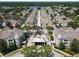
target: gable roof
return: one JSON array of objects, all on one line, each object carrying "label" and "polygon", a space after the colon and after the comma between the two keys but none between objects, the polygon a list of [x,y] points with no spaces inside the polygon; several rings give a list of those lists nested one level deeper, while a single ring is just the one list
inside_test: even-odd
[{"label": "gable roof", "polygon": [[60,36],[64,38],[62,39],[75,39],[73,38],[79,39],[79,28],[75,29],[74,29],[70,27],[65,29],[62,28],[54,30],[54,33],[57,38],[60,33],[62,35]]},{"label": "gable roof", "polygon": [[18,37],[22,36],[23,32],[22,30],[14,28],[13,30],[9,29],[10,30],[1,30],[1,33],[0,38],[7,40],[8,39],[14,39],[14,37],[17,33]]},{"label": "gable roof", "polygon": [[38,35],[37,36],[33,38],[32,42],[46,42],[44,38],[43,38]]}]

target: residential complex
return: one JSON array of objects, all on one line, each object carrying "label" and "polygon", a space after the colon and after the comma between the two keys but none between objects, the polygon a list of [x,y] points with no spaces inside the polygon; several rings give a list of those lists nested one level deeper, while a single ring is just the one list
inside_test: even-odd
[{"label": "residential complex", "polygon": [[[79,8],[76,6],[69,6],[71,5],[66,6],[62,4],[58,5],[51,3],[53,5],[49,6],[51,5],[45,6],[39,6],[41,5],[37,6],[7,6],[6,7],[4,6],[0,7],[0,45],[1,43],[0,48],[1,49],[0,52],[5,56],[12,56],[10,57],[14,56],[15,58],[15,56],[22,57],[20,56],[24,57],[22,56],[31,57],[37,57],[35,56],[41,57],[39,56],[45,57],[43,56],[48,57],[57,57],[72,56],[79,53],[79,41],[78,43],[79,39],[79,15],[78,17]],[[8,54],[15,51],[17,50],[17,52],[14,53],[16,54]],[[20,51],[17,49],[21,49]],[[34,53],[33,55],[31,54]],[[22,54],[21,51],[22,50]],[[34,49],[36,50],[33,50]],[[72,52],[69,52],[70,51]]]}]

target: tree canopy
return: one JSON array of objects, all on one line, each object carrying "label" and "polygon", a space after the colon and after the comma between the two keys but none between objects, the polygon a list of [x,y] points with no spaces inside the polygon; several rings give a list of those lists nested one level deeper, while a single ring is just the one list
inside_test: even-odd
[{"label": "tree canopy", "polygon": [[70,46],[71,50],[77,53],[79,53],[79,41],[77,39],[73,39],[73,41],[72,41]]}]

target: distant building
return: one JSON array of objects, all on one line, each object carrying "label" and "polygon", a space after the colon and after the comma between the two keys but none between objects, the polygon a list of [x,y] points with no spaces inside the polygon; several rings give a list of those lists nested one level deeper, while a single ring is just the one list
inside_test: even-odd
[{"label": "distant building", "polygon": [[15,27],[18,25],[19,27],[21,24],[21,20],[8,20],[14,28]]},{"label": "distant building", "polygon": [[45,39],[41,37],[38,35],[36,37],[35,36],[31,42],[33,45],[45,45],[46,43]]}]

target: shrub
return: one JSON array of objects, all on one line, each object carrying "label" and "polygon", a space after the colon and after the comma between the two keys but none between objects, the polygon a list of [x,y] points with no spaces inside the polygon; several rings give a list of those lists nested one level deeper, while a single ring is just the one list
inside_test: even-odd
[{"label": "shrub", "polygon": [[71,49],[65,49],[64,51],[72,55],[76,54],[74,53],[76,52],[69,50]]},{"label": "shrub", "polygon": [[59,49],[64,50],[66,46],[65,45],[62,40],[59,44]]},{"label": "shrub", "polygon": [[15,50],[17,48],[15,43],[13,43],[10,39],[9,43],[8,50],[11,51]]}]

